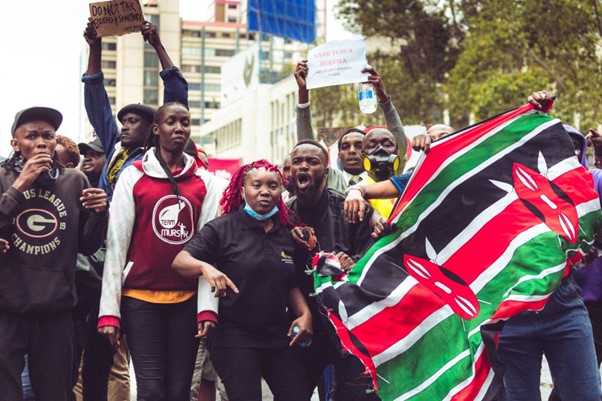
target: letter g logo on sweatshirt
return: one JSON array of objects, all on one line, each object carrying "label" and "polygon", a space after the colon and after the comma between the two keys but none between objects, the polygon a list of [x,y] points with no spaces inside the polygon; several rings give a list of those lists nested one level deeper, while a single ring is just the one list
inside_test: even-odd
[{"label": "letter g logo on sweatshirt", "polygon": [[185,243],[191,238],[194,232],[194,224],[192,207],[189,201],[180,195],[179,203],[176,195],[171,194],[159,199],[153,210],[152,223],[155,234],[163,241],[169,244],[178,245]]}]

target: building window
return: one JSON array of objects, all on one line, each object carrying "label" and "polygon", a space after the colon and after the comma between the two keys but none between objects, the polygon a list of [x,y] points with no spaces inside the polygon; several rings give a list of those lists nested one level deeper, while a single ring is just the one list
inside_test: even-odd
[{"label": "building window", "polygon": [[157,89],[144,89],[144,104],[149,105],[157,105],[158,103],[158,93]]},{"label": "building window", "polygon": [[115,69],[116,67],[116,61],[108,60],[103,60],[102,59],[101,64],[102,69]]},{"label": "building window", "polygon": [[194,126],[198,126],[202,123],[200,123],[200,119],[191,119],[191,124]]},{"label": "building window", "polygon": [[153,52],[149,52],[145,51],[144,54],[144,67],[147,68],[158,68],[159,64],[159,61],[157,55]]},{"label": "building window", "polygon": [[235,55],[235,50],[219,49],[215,49],[215,56],[226,57],[231,57]]},{"label": "building window", "polygon": [[220,84],[210,83],[206,83],[204,86],[204,90],[207,91],[214,92],[218,92],[221,90],[221,86]]},{"label": "building window", "polygon": [[216,38],[216,32],[205,32],[205,37],[208,38]]},{"label": "building window", "polygon": [[157,14],[154,14],[150,15],[145,15],[145,20],[151,22],[149,23],[156,25],[158,28],[159,26],[159,15]]},{"label": "building window", "polygon": [[158,75],[153,71],[149,70],[145,70],[144,73],[144,87],[158,87]]},{"label": "building window", "polygon": [[219,109],[220,105],[220,103],[218,102],[210,101],[208,102],[204,102],[205,106],[205,108],[212,109]]},{"label": "building window", "polygon": [[200,108],[201,106],[201,101],[190,101],[188,102],[189,108]]},{"label": "building window", "polygon": [[115,87],[116,85],[116,80],[114,79],[105,79],[104,82],[105,86],[111,87]]},{"label": "building window", "polygon": [[228,18],[228,22],[231,23],[236,23],[237,21],[237,20],[236,16],[229,16]]},{"label": "building window", "polygon": [[200,90],[201,88],[201,84],[199,83],[190,83],[188,84],[189,90]]},{"label": "building window", "polygon": [[218,66],[205,66],[204,68],[204,72],[207,73],[219,74],[221,72],[221,68]]},{"label": "building window", "polygon": [[230,9],[236,9],[237,7],[237,5],[235,4],[229,4],[228,7]]},{"label": "building window", "polygon": [[201,71],[201,66],[199,65],[182,65],[181,70],[183,71],[181,72],[192,73],[200,73]]},{"label": "building window", "polygon": [[111,51],[115,51],[117,47],[117,44],[113,42],[102,42],[101,46],[103,51],[107,50]]},{"label": "building window", "polygon": [[113,106],[115,105],[116,101],[115,97],[109,97],[108,100],[109,98],[109,103]]},{"label": "building window", "polygon": [[224,38],[231,38],[232,36],[232,34],[227,32],[223,32],[221,36]]},{"label": "building window", "polygon": [[182,48],[182,55],[185,56],[200,56],[201,54],[201,48],[199,47],[195,47],[185,46],[183,47]]}]

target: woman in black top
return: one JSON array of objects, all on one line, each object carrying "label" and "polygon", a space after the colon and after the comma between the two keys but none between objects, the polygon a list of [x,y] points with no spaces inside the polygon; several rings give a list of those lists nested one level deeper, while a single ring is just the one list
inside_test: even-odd
[{"label": "woman in black top", "polygon": [[[278,168],[263,159],[239,168],[225,192],[221,203],[224,215],[206,224],[175,258],[172,266],[187,278],[201,276],[211,284],[219,301],[219,322],[217,326],[201,312],[199,316],[199,335],[203,336],[210,331],[209,346],[212,361],[225,386],[230,401],[261,401],[261,379],[263,375],[277,401],[309,401],[309,396],[298,345],[308,339],[312,332],[312,320],[310,311],[296,282],[293,260],[295,245],[289,232],[291,227],[286,207],[281,200],[282,176]],[[291,323],[287,307],[296,318]],[[298,326],[298,335],[293,335],[293,326]]]}]

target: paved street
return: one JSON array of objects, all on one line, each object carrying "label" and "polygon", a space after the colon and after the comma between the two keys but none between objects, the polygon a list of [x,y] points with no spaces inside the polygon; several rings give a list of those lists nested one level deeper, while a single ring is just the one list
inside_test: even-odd
[{"label": "paved street", "polygon": [[[552,382],[548,367],[546,362],[544,358],[544,361],[542,371],[542,378],[540,387],[543,401],[547,401],[547,399],[551,391],[552,387]],[[268,387],[264,381],[263,386],[263,395],[262,399],[265,401],[272,401],[273,399],[270,391]],[[134,401],[136,400],[136,389],[135,385],[134,380],[132,380],[131,393],[131,400]],[[312,397],[311,401],[318,401],[319,399],[316,391]],[[135,377],[131,367],[131,378]]]}]

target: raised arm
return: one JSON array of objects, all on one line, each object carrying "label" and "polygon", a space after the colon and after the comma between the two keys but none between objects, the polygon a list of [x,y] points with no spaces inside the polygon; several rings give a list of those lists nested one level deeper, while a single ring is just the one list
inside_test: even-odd
[{"label": "raised arm", "polygon": [[309,92],[306,85],[306,79],[308,71],[307,60],[303,60],[298,63],[294,74],[298,87],[299,103],[296,110],[297,114],[296,122],[297,126],[297,140],[300,141],[306,139],[314,139],[311,115],[311,111],[309,103]]},{"label": "raised arm", "polygon": [[87,116],[97,135],[101,142],[104,152],[108,157],[118,140],[120,135],[103,82],[104,78],[101,68],[102,53],[101,42],[101,38],[98,37],[92,21],[90,19],[84,31],[84,38],[89,46],[88,69],[81,79],[84,83],[84,102]]},{"label": "raised arm", "polygon": [[398,149],[398,154],[401,162],[396,172],[397,175],[402,174],[405,166],[405,157],[408,145],[404,130],[403,125],[397,111],[392,103],[391,98],[386,91],[384,84],[381,77],[372,66],[368,66],[361,71],[370,74],[368,81],[374,85],[379,100],[379,104],[384,113],[387,128],[393,135],[395,137]]},{"label": "raised arm", "polygon": [[163,45],[160,38],[158,29],[156,25],[146,22],[141,28],[141,32],[143,37],[155,50],[159,59],[162,69],[160,75],[164,82],[164,103],[167,103],[176,101],[188,105],[188,84],[178,68],[174,64]]}]

